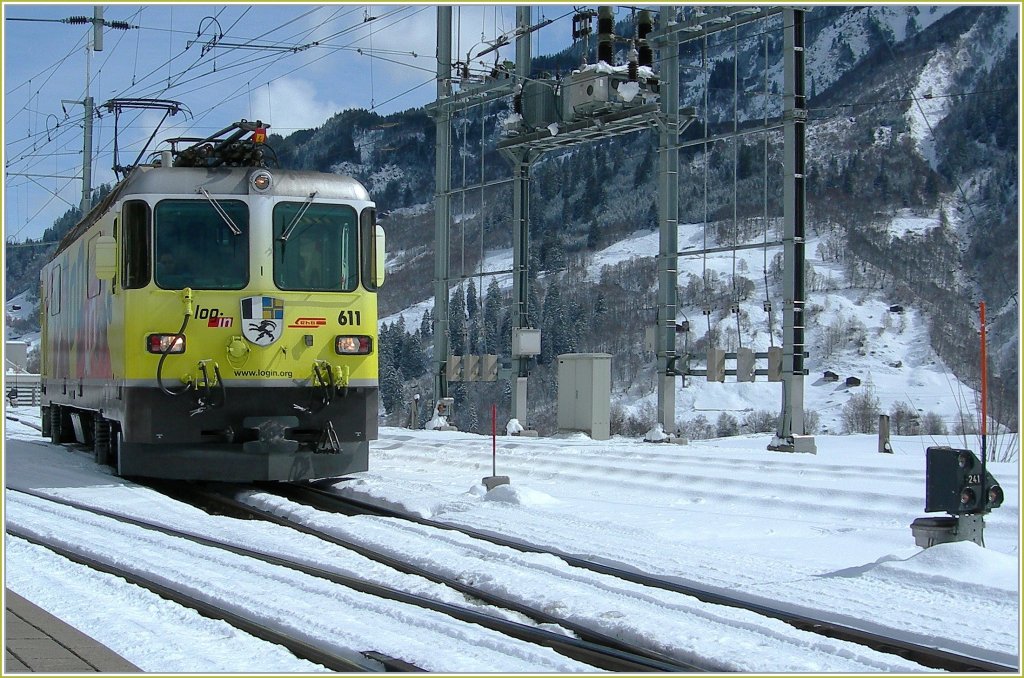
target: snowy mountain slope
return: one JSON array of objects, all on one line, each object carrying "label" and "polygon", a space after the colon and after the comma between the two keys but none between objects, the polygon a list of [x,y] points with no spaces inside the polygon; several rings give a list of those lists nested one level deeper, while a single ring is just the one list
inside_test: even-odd
[{"label": "snowy mountain slope", "polygon": [[[1017,114],[988,90],[1011,89],[1009,82],[995,81],[988,69],[1003,61],[1017,62],[1019,11],[1016,6],[820,6],[807,13],[807,75],[812,96],[807,139],[809,256],[816,277],[814,295],[834,292],[844,299],[810,298],[816,315],[810,338],[812,384],[826,368],[861,379],[886,395],[880,406],[922,400],[908,375],[891,384],[874,383],[902,361],[904,374],[933,360],[924,327],[938,327],[932,336],[970,337],[978,298],[989,303],[991,353],[1013,392],[1018,352],[1017,227],[1016,149],[992,129],[1011,129],[1016,140]],[[383,118],[364,111],[345,111],[316,129],[290,136],[280,154],[299,165],[350,172],[370,186],[388,232],[390,284],[381,290],[382,309],[403,309],[407,327],[415,329],[431,302],[432,250],[433,124],[420,109]],[[657,252],[652,216],[656,187],[656,152],[650,139],[631,138],[578,148],[537,164],[531,249],[541,284],[554,280],[565,259],[587,259],[587,284],[599,281],[600,265]],[[453,202],[453,238],[470,237],[469,253],[488,251],[486,271],[510,268],[509,194],[498,191]],[[714,308],[710,321],[724,341],[761,348],[769,346],[768,319],[761,307],[766,295],[760,250],[737,255],[737,273],[754,284],[736,319]],[[463,181],[462,168],[491,177],[508,171],[503,159],[492,160],[500,105],[481,116],[454,125],[453,166],[456,185]],[[843,290],[861,285],[835,263],[818,258],[817,246],[863,235],[867,228],[882,235],[870,260],[863,248],[850,254],[880,269],[894,297]],[[970,403],[974,396],[944,378],[950,371],[973,383],[974,346],[945,346],[946,366],[936,363],[943,398]],[[731,152],[724,154],[729,181],[711,182],[711,194],[685,183],[683,221],[699,220],[703,201],[720,208],[733,194]],[[941,268],[950,272],[949,280],[897,278],[898,269],[939,269],[938,264],[904,259],[920,250],[942,225],[937,247],[945,251]],[[697,227],[681,225],[681,250],[720,244]],[[897,319],[879,310],[891,302],[906,305],[913,339],[897,332]],[[699,342],[708,325],[698,304],[681,308],[693,329],[691,342]],[[731,281],[733,258],[721,255],[707,258],[718,283]],[[761,38],[752,35],[739,60],[740,68],[757,69]],[[699,153],[683,159],[685,179],[703,184]],[[849,392],[827,396],[823,425],[835,431],[835,408]],[[848,340],[831,352],[840,325],[868,345],[865,356]],[[761,115],[758,96],[740,98],[741,116]],[[691,260],[681,263],[680,286],[703,274]],[[719,49],[709,56],[712,69],[720,62],[729,87],[733,70]],[[649,375],[630,388],[631,403],[651,389]],[[770,79],[780,79],[778,44],[771,45]],[[918,298],[921,288],[946,284],[944,297]],[[762,91],[763,83],[740,72],[747,94]],[[950,423],[961,406],[947,405],[939,415]],[[738,194],[758,194],[759,188],[747,183]],[[754,396],[729,409],[742,413]],[[778,344],[779,310],[771,323]],[[489,278],[481,276],[476,284],[480,295]],[[872,306],[861,318],[857,303]],[[714,114],[732,112],[731,101]],[[565,252],[561,259],[550,254],[559,247]],[[949,308],[952,318],[935,318]],[[774,397],[760,407],[775,408]]]},{"label": "snowy mountain slope", "polygon": [[[960,423],[962,415],[974,412],[977,393],[960,382],[929,346],[928,328],[919,311],[909,306],[903,313],[889,311],[894,302],[877,290],[846,289],[843,267],[815,256],[820,237],[807,241],[807,260],[815,275],[828,289],[808,292],[808,375],[805,384],[805,408],[818,414],[822,433],[841,433],[843,407],[855,396],[869,390],[878,398],[881,412],[890,412],[897,403],[904,403],[921,416],[930,412],[938,415],[951,432]],[[763,409],[775,414],[781,406],[781,385],[761,380],[753,383],[708,383],[704,377],[689,377],[677,392],[677,421],[686,422],[701,414],[712,422],[724,412],[741,420],[748,414]],[[709,319],[730,352],[740,345],[760,351],[782,343],[780,306],[775,302],[770,333],[764,308],[764,249],[749,249],[735,253],[736,270],[755,281],[756,291],[740,305],[740,330],[737,334],[736,317],[725,309],[714,309]],[[644,257],[652,258],[659,248],[657,231],[640,231],[588,257],[586,280],[596,282],[603,267]],[[657,400],[652,354],[647,378],[636,384],[613,384],[613,399],[627,412],[653,419]],[[433,308],[433,299],[426,299],[380,321],[391,325],[402,317],[409,328],[418,328],[424,312]],[[905,233],[937,226],[937,217],[905,215],[891,221],[893,232]],[[700,257],[679,257],[679,285],[684,288],[692,277],[703,277],[705,264]],[[680,225],[679,251],[702,247],[705,241],[700,224]],[[676,321],[689,320],[694,331],[691,342],[703,335],[708,326],[701,307],[682,307]],[[735,263],[731,253],[716,253],[706,258],[706,270],[730,277]],[[511,250],[490,252],[482,265],[482,271],[508,270],[511,265]],[[495,276],[503,290],[511,291],[511,275]],[[838,383],[823,381],[824,371],[833,371],[841,377]],[[859,378],[861,387],[846,387],[847,376]],[[778,299],[778,285],[770,281],[769,296]],[[704,355],[694,355],[693,368],[703,367]],[[768,248],[769,265],[778,248]],[[653,303],[655,288],[650,289],[648,303]],[[687,348],[681,338],[676,350]],[[711,235],[709,246],[719,245]],[[843,335],[839,344],[832,334]]]}]

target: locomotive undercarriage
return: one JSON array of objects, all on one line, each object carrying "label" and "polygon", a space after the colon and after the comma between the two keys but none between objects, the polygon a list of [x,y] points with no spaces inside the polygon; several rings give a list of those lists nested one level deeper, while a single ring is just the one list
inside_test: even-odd
[{"label": "locomotive undercarriage", "polygon": [[118,475],[188,480],[216,478],[236,482],[271,480],[294,481],[339,476],[368,469],[369,440],[377,437],[378,389],[353,387],[328,394],[324,390],[299,387],[268,388],[245,386],[228,386],[224,402],[197,398],[194,393],[171,398],[157,387],[123,387],[121,398],[108,402],[99,411],[53,404],[44,410],[44,428],[56,442],[78,441],[93,446],[97,462],[115,464]]}]

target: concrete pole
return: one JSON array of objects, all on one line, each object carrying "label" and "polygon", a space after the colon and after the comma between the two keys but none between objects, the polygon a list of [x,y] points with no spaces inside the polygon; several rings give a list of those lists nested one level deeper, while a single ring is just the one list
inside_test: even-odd
[{"label": "concrete pole", "polygon": [[[677,291],[678,277],[678,182],[679,162],[678,158],[679,92],[679,50],[677,37],[673,34],[666,39],[659,51],[661,83],[661,111],[664,125],[660,131],[658,163],[659,179],[658,203],[659,223],[658,290],[656,345],[658,360],[658,421],[662,424],[663,430],[671,435],[676,431],[675,405],[676,379],[672,373],[676,359],[675,329],[678,299]],[[667,22],[674,16],[675,6],[661,6],[660,11],[661,21]]]},{"label": "concrete pole", "polygon": [[84,109],[83,161],[82,178],[82,192],[80,206],[81,213],[83,217],[89,212],[91,205],[91,172],[93,133],[94,100],[92,96],[86,96],[83,101]]},{"label": "concrete pole", "polygon": [[91,94],[91,52],[103,50],[102,34],[103,24],[103,6],[94,6],[93,35],[91,43],[86,50],[86,83],[85,94],[83,98],[84,114],[82,189],[80,208],[83,218],[91,206],[91,172],[93,133],[94,100]]},{"label": "concrete pole", "polygon": [[[446,101],[437,108],[435,126],[436,133],[435,148],[435,255],[433,324],[434,392],[435,402],[447,395],[446,363],[449,351],[448,322],[449,301],[448,286],[450,251],[449,207],[450,193],[450,129],[451,109]],[[451,6],[439,5],[437,9],[437,98],[439,102],[451,96],[451,35],[452,13]]]}]

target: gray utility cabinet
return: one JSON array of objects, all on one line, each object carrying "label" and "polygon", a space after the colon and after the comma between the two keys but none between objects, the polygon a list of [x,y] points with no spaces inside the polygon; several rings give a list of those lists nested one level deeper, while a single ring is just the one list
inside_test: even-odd
[{"label": "gray utility cabinet", "polygon": [[609,426],[610,418],[610,370],[611,355],[603,353],[563,354],[558,356],[558,426],[560,430],[588,432],[594,440],[607,440],[610,436]]}]

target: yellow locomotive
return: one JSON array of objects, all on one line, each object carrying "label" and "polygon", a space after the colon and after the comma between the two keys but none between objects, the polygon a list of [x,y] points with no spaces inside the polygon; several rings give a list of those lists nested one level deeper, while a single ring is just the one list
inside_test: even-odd
[{"label": "yellow locomotive", "polygon": [[113,465],[119,475],[232,481],[297,480],[332,477],[367,469],[369,441],[376,438],[378,409],[377,290],[384,280],[384,236],[366,189],[352,178],[330,174],[265,168],[262,158],[263,124],[243,121],[184,149],[164,151],[150,164],[137,165],[62,241],[41,275],[42,428],[55,441],[91,444],[98,462]]}]

